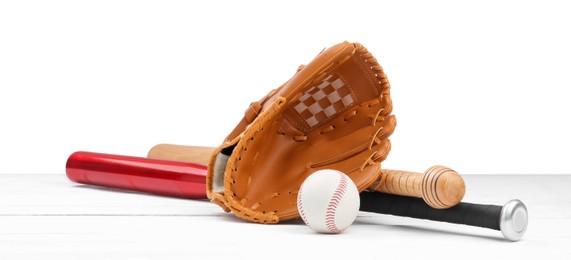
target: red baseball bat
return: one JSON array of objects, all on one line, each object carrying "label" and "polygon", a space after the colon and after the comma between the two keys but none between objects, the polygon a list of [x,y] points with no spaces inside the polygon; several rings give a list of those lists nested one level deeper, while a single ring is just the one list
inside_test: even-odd
[{"label": "red baseball bat", "polygon": [[118,155],[80,151],[76,152],[69,156],[66,165],[66,174],[70,180],[80,183],[144,192],[168,196],[196,199],[202,199],[206,198],[206,176],[207,166],[194,163]]}]

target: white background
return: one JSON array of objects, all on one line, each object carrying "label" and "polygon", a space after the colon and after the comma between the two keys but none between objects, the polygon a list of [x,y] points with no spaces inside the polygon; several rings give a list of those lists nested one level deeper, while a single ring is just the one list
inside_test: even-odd
[{"label": "white background", "polygon": [[566,1],[343,1],[141,1],[114,1],[0,1],[0,173],[63,173],[67,156],[79,150],[142,156],[155,144],[162,143],[215,146],[219,144],[241,117],[246,107],[291,77],[299,64],[308,62],[324,48],[345,40],[362,43],[376,56],[388,75],[398,124],[391,138],[393,148],[383,167],[422,171],[435,163],[446,165],[463,174],[532,174],[571,174],[571,166],[566,160],[571,146],[568,93],[571,86],[571,11]]}]

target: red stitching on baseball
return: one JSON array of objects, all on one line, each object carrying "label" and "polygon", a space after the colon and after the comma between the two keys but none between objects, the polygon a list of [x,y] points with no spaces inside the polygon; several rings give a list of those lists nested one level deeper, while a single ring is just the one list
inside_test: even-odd
[{"label": "red stitching on baseball", "polygon": [[299,213],[302,219],[306,224],[307,226],[311,228],[311,227],[306,217],[303,206],[302,199],[302,193],[303,185],[301,185],[300,190],[299,188],[298,198],[297,200]]},{"label": "red stitching on baseball", "polygon": [[339,229],[335,223],[335,216],[336,210],[341,198],[344,196],[347,186],[347,179],[346,175],[339,173],[339,175],[341,178],[340,182],[333,195],[328,205],[326,213],[326,225],[328,230],[333,233],[340,233],[342,230]]}]

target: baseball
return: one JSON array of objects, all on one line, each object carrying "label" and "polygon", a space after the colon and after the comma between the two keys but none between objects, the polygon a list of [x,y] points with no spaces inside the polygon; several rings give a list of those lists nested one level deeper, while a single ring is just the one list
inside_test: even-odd
[{"label": "baseball", "polygon": [[297,198],[297,206],[301,217],[308,226],[315,231],[322,233],[340,233],[351,225],[356,218],[360,205],[360,201],[358,189],[352,180],[345,174],[337,170],[326,169],[315,172],[307,177],[300,188]]}]

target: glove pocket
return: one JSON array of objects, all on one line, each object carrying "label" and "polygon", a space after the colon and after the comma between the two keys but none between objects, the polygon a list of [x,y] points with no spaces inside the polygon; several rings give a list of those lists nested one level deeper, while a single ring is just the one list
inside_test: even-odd
[{"label": "glove pocket", "polygon": [[311,171],[315,171],[323,169],[332,169],[340,171],[348,175],[356,185],[360,193],[369,186],[380,176],[381,172],[380,162],[375,162],[374,159],[378,152],[377,150],[369,150],[369,144],[363,144],[351,150],[343,153],[325,160],[324,160],[310,164]]}]

